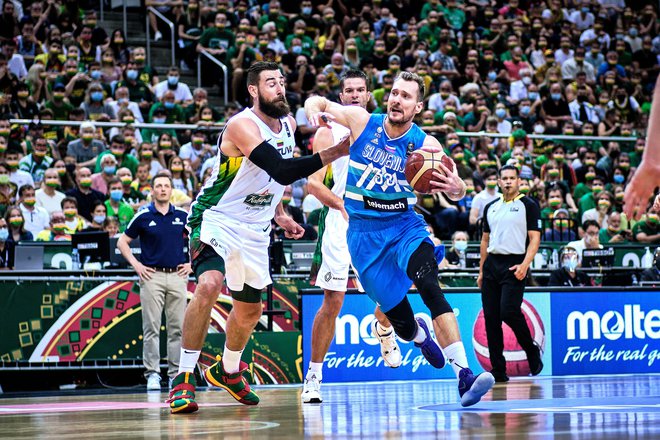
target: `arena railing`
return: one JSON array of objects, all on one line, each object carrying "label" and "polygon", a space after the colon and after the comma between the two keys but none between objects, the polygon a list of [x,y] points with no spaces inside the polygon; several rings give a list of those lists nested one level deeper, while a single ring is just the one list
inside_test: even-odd
[{"label": "arena railing", "polygon": [[[152,13],[159,19],[165,23],[170,28],[171,38],[171,66],[176,66],[175,51],[175,45],[176,41],[175,34],[175,26],[173,22],[168,19],[156,9],[152,6],[147,7],[147,11]],[[150,34],[151,30],[149,20],[149,15],[147,12],[146,16],[146,42],[147,58],[149,62],[149,65],[152,65],[151,58],[151,38]],[[124,24],[126,27],[126,19],[124,19]],[[124,12],[126,7],[124,1]]]},{"label": "arena railing", "polygon": [[202,87],[201,82],[202,82],[201,75],[201,59],[203,54],[206,57],[212,62],[222,69],[223,73],[223,84],[224,104],[227,105],[228,101],[228,71],[227,66],[220,61],[205,50],[202,50],[197,58],[197,87],[200,88]]},{"label": "arena railing", "polygon": [[[138,128],[168,129],[179,130],[191,130],[197,128],[206,128],[212,131],[221,131],[224,127],[224,123],[220,122],[209,126],[193,124],[170,124],[142,123],[106,122],[94,121],[95,126],[104,128],[123,127],[128,125]],[[543,140],[549,139],[557,141],[566,140],[597,141],[607,142],[611,141],[618,142],[634,142],[639,138],[635,136],[607,136],[603,137],[593,136],[567,135],[549,135],[528,135],[529,138]],[[26,125],[32,123],[40,123],[44,125],[55,126],[80,126],[84,121],[38,120],[40,119],[10,119],[10,124],[17,124]],[[481,131],[479,132],[455,132],[459,137],[482,137],[509,138],[510,134],[490,133]],[[204,54],[213,59],[226,70],[226,66],[210,55],[206,53]],[[227,85],[225,81],[225,95],[227,91]],[[225,104],[227,99],[225,96]]]}]

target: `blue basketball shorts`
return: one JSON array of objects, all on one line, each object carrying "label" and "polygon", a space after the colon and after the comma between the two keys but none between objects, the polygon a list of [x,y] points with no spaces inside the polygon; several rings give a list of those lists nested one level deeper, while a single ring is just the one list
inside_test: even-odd
[{"label": "blue basketball shorts", "polygon": [[432,244],[423,217],[411,211],[399,215],[377,220],[350,219],[347,234],[347,240],[352,262],[360,282],[369,297],[378,304],[383,312],[387,312],[401,302],[411,287],[413,283],[407,274],[407,269],[410,258],[422,242],[426,241]]}]

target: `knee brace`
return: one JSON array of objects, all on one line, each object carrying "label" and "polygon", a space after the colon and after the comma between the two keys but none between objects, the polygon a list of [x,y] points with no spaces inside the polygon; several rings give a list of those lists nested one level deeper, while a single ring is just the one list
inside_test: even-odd
[{"label": "knee brace", "polygon": [[434,252],[434,248],[429,242],[423,242],[412,255],[408,263],[407,273],[417,288],[423,301],[430,311],[432,319],[434,319],[441,314],[454,312],[444,296],[438,282],[438,264]]},{"label": "knee brace", "polygon": [[402,339],[408,341],[412,341],[416,335],[417,329],[417,323],[416,323],[413,311],[406,296],[402,301],[390,310],[384,313],[391,323],[397,335]]}]

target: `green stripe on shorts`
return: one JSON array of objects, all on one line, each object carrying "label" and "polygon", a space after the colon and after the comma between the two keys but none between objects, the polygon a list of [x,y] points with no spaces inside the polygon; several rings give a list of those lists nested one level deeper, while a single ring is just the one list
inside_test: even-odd
[{"label": "green stripe on shorts", "polygon": [[312,279],[315,279],[322,264],[322,245],[325,227],[326,219],[329,212],[329,208],[324,205],[319,216],[318,231],[318,238],[314,254],[310,271],[310,275]]}]

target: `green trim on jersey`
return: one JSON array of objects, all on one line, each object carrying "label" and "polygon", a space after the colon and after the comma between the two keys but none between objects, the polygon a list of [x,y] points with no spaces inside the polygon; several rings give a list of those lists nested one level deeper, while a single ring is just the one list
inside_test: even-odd
[{"label": "green trim on jersey", "polygon": [[322,264],[322,246],[324,234],[326,219],[329,212],[329,208],[324,205],[319,216],[318,227],[318,237],[310,271],[310,275],[311,279],[315,279]]},{"label": "green trim on jersey", "polygon": [[193,229],[201,224],[204,211],[218,204],[233,182],[242,164],[244,157],[229,157],[222,155],[218,173],[212,182],[205,184],[191,208],[191,213],[188,219],[188,226]]},{"label": "green trim on jersey", "polygon": [[325,174],[323,182],[324,186],[325,186],[331,190],[334,185],[334,179],[332,166],[331,164],[327,166],[326,174]]}]

